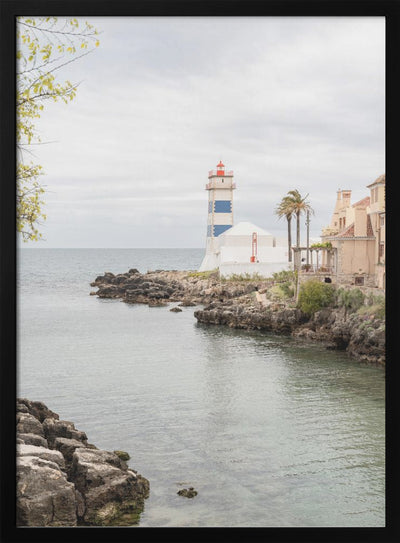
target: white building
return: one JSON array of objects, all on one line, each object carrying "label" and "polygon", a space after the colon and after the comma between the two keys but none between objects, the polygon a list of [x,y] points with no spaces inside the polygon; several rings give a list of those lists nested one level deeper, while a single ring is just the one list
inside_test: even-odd
[{"label": "white building", "polygon": [[199,271],[219,270],[221,276],[228,277],[233,274],[258,274],[265,277],[270,277],[274,272],[289,269],[287,243],[285,239],[277,239],[265,230],[249,222],[241,222],[233,227],[233,191],[236,187],[233,181],[233,171],[225,172],[225,166],[220,162],[217,166],[217,171],[209,171],[209,183],[205,186],[209,193],[206,252]]}]

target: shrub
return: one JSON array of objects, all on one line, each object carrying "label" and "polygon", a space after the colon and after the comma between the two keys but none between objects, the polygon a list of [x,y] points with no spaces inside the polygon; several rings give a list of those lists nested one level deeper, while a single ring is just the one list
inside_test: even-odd
[{"label": "shrub", "polygon": [[290,287],[290,283],[283,283],[281,284],[275,285],[268,290],[269,295],[280,300],[283,300],[291,298],[294,296],[294,290]]},{"label": "shrub", "polygon": [[382,295],[374,295],[371,291],[368,297],[367,304],[372,306],[373,305],[380,305],[384,306],[385,304],[385,297]]},{"label": "shrub", "polygon": [[265,281],[265,277],[264,277],[257,273],[249,274],[251,273],[246,273],[242,274],[232,274],[226,277],[220,278],[224,281],[230,281],[234,282],[239,281]]},{"label": "shrub", "polygon": [[305,314],[310,315],[323,308],[333,305],[335,298],[333,285],[315,280],[309,280],[300,286],[298,302],[298,306]]},{"label": "shrub", "polygon": [[364,306],[359,309],[358,308],[357,314],[362,315],[368,316],[373,315],[380,319],[385,319],[385,302],[383,296],[382,299],[379,304],[378,302],[377,304]]},{"label": "shrub", "polygon": [[290,298],[294,296],[294,286],[292,283],[288,282],[284,283],[282,283],[279,285],[284,294],[284,295],[286,298]]},{"label": "shrub", "polygon": [[188,273],[188,277],[192,277],[202,279],[206,279],[211,277],[215,277],[217,278],[219,274],[218,268],[215,269],[201,272],[192,272]]},{"label": "shrub", "polygon": [[337,291],[337,305],[340,307],[345,307],[346,311],[354,312],[361,308],[364,304],[365,296],[360,289],[345,289],[339,288]]},{"label": "shrub", "polygon": [[310,246],[311,249],[324,249],[331,250],[332,248],[332,243],[328,241],[327,242],[323,242],[315,243]]},{"label": "shrub", "polygon": [[296,279],[296,272],[291,270],[283,270],[278,272],[274,272],[272,275],[273,280],[278,283],[285,282],[294,282]]}]

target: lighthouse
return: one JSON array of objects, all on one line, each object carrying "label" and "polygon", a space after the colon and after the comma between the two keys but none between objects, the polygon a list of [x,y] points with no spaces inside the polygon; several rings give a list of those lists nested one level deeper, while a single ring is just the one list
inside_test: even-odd
[{"label": "lighthouse", "polygon": [[250,222],[240,222],[233,227],[233,191],[236,187],[233,181],[233,172],[225,170],[225,165],[220,161],[215,170],[210,171],[208,175],[208,182],[205,187],[208,193],[207,234],[205,255],[199,269],[200,272],[218,270],[219,276],[227,278],[239,275],[270,277],[274,272],[289,269],[286,238],[275,238],[271,233]]},{"label": "lighthouse", "polygon": [[217,268],[219,263],[219,251],[217,239],[220,235],[233,226],[233,190],[237,187],[233,181],[233,171],[227,171],[221,160],[214,170],[209,171],[208,178],[208,182],[205,187],[208,192],[208,212],[207,225],[206,254],[200,267],[199,271],[211,270]]}]

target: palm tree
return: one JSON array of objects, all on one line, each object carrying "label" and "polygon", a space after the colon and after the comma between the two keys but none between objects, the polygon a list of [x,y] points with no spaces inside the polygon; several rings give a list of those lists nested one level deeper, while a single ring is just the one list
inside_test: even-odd
[{"label": "palm tree", "polygon": [[286,197],[288,200],[288,207],[292,210],[292,214],[296,215],[296,245],[298,249],[300,246],[300,215],[307,212],[314,213],[308,201],[307,200],[308,194],[303,198],[296,188],[295,190],[288,191],[288,196]]},{"label": "palm tree", "polygon": [[279,218],[285,217],[287,221],[288,229],[288,261],[292,263],[292,252],[291,247],[292,243],[291,238],[291,221],[293,214],[293,208],[292,203],[290,198],[286,196],[281,201],[278,205],[275,211]]}]

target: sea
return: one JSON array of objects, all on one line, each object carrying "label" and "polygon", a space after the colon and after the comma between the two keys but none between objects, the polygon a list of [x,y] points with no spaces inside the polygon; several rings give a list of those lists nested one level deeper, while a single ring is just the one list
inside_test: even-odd
[{"label": "sea", "polygon": [[[385,370],[359,363],[342,352],[327,350],[322,346],[264,332],[236,330],[227,327],[199,324],[194,317],[194,307],[182,307],[179,313],[169,311],[176,303],[163,308],[92,297],[90,283],[105,272],[123,273],[134,267],[143,273],[149,270],[198,270],[204,249],[66,249],[20,248],[17,261],[18,327],[17,369],[18,396],[40,401],[88,435],[89,442],[104,450],[124,450],[130,454],[129,466],[150,480],[150,494],[137,527],[385,527]],[[178,490],[193,486],[198,493],[193,499],[180,496]]]}]

